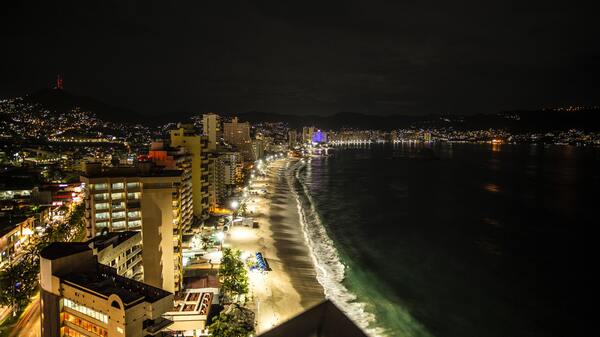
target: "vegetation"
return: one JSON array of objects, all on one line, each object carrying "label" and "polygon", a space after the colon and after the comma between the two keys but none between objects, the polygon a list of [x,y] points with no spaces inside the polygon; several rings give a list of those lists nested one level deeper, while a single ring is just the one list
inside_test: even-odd
[{"label": "vegetation", "polygon": [[233,250],[229,248],[225,248],[223,251],[223,255],[220,266],[219,273],[222,278],[221,290],[224,295],[231,299],[235,298],[239,300],[239,296],[247,294],[249,289],[247,272],[244,263],[241,259],[239,250]]},{"label": "vegetation", "polygon": [[68,220],[54,227],[50,227],[41,236],[35,239],[32,235],[32,241],[28,244],[20,256],[15,257],[16,261],[12,261],[7,267],[0,271],[0,304],[8,306],[14,305],[14,310],[24,307],[37,289],[39,269],[39,254],[41,250],[52,242],[81,241],[85,234],[85,226],[83,221],[84,205],[81,204],[75,207]]},{"label": "vegetation", "polygon": [[205,251],[214,246],[214,244],[211,238],[207,236],[202,236],[201,239],[203,251],[204,249]]},{"label": "vegetation", "polygon": [[209,330],[213,337],[246,337],[251,336],[254,330],[253,324],[254,320],[254,315],[251,311],[236,304],[229,307],[213,319],[212,323],[209,327]]},{"label": "vegetation", "polygon": [[246,216],[247,212],[247,207],[246,203],[243,203],[240,208],[239,211],[238,215],[241,216]]}]

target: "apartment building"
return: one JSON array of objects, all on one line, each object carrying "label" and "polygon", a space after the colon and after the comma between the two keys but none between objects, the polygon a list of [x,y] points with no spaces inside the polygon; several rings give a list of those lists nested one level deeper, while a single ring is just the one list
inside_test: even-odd
[{"label": "apartment building", "polygon": [[163,289],[174,292],[180,290],[182,279],[182,255],[181,242],[179,238],[180,228],[179,220],[181,212],[182,178],[183,172],[179,170],[167,170],[157,167],[150,162],[130,167],[104,167],[99,164],[88,164],[80,180],[85,183],[86,207],[85,218],[88,237],[90,240],[103,232],[137,230],[142,232],[143,244],[142,258],[144,267],[144,282]]},{"label": "apartment building", "polygon": [[219,141],[221,135],[220,124],[220,118],[217,114],[211,113],[203,114],[202,124],[203,128],[203,134],[208,137],[207,149],[210,151],[214,151],[217,149]]},{"label": "apartment building", "polygon": [[242,155],[244,161],[253,161],[254,157],[252,149],[252,143],[250,135],[250,126],[248,122],[239,122],[237,117],[234,117],[231,122],[223,122],[223,135],[224,141],[231,145],[235,146]]},{"label": "apartment building", "polygon": [[183,124],[178,124],[177,128],[170,131],[170,146],[174,148],[184,148],[191,157],[192,187],[193,211],[195,217],[203,221],[209,218],[209,168],[210,154],[208,151],[208,137],[200,135],[194,128],[193,125]]}]

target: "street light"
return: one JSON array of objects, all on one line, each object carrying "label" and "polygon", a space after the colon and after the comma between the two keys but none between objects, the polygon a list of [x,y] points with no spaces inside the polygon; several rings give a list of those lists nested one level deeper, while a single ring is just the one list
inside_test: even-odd
[{"label": "street light", "polygon": [[218,239],[220,242],[220,249],[222,252],[223,247],[223,243],[224,239],[225,236],[223,232],[218,232],[216,235]]},{"label": "street light", "polygon": [[230,207],[234,210],[238,208],[237,207],[239,206],[239,204],[237,200],[233,200],[230,205],[232,206]]}]

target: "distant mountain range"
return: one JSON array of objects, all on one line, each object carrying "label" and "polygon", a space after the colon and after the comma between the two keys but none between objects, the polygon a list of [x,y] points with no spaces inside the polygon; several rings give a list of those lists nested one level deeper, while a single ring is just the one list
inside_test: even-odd
[{"label": "distant mountain range", "polygon": [[[254,111],[239,113],[222,113],[223,116],[237,116],[243,121],[248,121],[252,123],[267,122],[286,122],[293,128],[311,125],[324,129],[354,128],[387,130],[412,127],[424,128],[451,127],[462,130],[475,129],[503,128],[515,131],[540,131],[573,129],[594,130],[600,130],[600,107],[593,108],[559,109],[528,111],[510,111],[491,114],[461,115],[428,115],[422,116],[400,115],[372,115],[353,112],[342,112],[327,116],[309,115],[302,116]],[[28,102],[40,104],[49,110],[61,113],[77,107],[94,113],[98,118],[108,121],[156,125],[172,122],[185,121],[195,114],[189,113],[171,113],[159,116],[143,115],[131,110],[110,105],[93,98],[74,95],[64,90],[45,89],[24,97]]]}]

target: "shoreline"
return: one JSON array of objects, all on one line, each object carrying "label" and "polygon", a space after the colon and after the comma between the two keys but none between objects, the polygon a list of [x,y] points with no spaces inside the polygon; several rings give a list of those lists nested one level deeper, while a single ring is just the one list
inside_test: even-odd
[{"label": "shoreline", "polygon": [[226,235],[225,245],[240,250],[245,255],[261,252],[272,269],[266,273],[249,272],[249,306],[256,314],[256,333],[262,333],[288,320],[325,299],[324,289],[319,282],[308,244],[302,227],[296,199],[288,183],[288,174],[293,174],[289,167],[297,161],[290,159],[281,159],[268,164],[266,178],[256,179],[252,186],[258,189],[267,189],[267,194],[253,195],[247,198],[248,216],[259,222],[259,229],[240,226],[233,227]]}]

